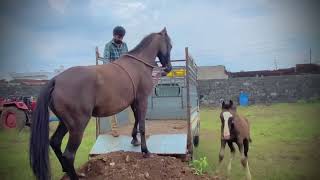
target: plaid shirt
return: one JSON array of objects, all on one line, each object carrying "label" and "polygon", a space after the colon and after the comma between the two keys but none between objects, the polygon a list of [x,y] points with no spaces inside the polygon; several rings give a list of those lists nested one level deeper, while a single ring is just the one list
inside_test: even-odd
[{"label": "plaid shirt", "polygon": [[104,56],[105,60],[103,62],[104,64],[115,61],[117,59],[122,55],[128,52],[128,50],[127,46],[125,42],[122,42],[120,45],[115,43],[114,40],[112,40],[106,44],[105,47],[104,52]]}]

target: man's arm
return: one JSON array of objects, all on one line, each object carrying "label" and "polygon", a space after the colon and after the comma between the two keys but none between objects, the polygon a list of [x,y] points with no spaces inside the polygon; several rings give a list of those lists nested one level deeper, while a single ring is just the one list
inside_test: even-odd
[{"label": "man's arm", "polygon": [[108,42],[106,45],[105,44],[103,59],[104,57],[103,64],[105,64],[110,62],[110,47]]}]

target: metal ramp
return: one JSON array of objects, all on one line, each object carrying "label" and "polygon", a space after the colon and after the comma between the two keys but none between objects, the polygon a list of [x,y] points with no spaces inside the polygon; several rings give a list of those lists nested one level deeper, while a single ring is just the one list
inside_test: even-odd
[{"label": "metal ramp", "polygon": [[[162,154],[186,154],[187,146],[187,134],[158,134],[156,135],[152,135],[146,139],[148,149],[151,153]],[[114,137],[108,134],[102,134],[98,136],[98,137],[90,153],[91,157],[93,155],[104,154],[117,151],[141,152],[141,146],[133,146],[131,143],[132,137],[121,135],[118,137]]]}]

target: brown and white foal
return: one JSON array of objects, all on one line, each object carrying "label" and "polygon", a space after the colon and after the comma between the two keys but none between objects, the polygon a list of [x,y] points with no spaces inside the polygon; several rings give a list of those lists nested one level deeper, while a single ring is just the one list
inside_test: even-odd
[{"label": "brown and white foal", "polygon": [[219,163],[218,170],[224,157],[225,146],[227,143],[231,151],[231,157],[228,166],[228,176],[230,175],[231,167],[231,163],[235,155],[235,148],[233,143],[236,143],[239,149],[241,156],[241,162],[246,171],[246,179],[251,180],[251,174],[249,168],[248,162],[248,158],[249,142],[251,142],[250,133],[250,129],[248,120],[244,117],[242,117],[237,114],[236,107],[230,99],[229,104],[228,104],[223,101],[222,104],[222,110],[220,114],[221,124],[221,144],[219,156]]}]

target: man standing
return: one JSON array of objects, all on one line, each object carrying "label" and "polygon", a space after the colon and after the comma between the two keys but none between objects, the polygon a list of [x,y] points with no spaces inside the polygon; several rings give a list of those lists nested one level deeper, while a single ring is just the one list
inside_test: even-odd
[{"label": "man standing", "polygon": [[[113,30],[113,39],[105,45],[104,54],[104,58],[105,60],[103,62],[104,64],[115,61],[116,60],[122,55],[128,52],[128,50],[127,46],[125,42],[123,42],[123,38],[125,35],[125,29],[121,26],[116,26]],[[113,115],[111,118],[111,122],[112,130],[111,132],[112,136],[117,137],[119,136],[119,134],[117,130],[117,120],[116,115]]]}]

